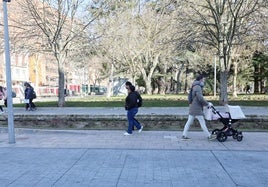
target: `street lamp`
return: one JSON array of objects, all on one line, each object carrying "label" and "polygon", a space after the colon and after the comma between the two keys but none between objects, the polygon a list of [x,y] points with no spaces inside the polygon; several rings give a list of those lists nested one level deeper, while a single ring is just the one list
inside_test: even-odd
[{"label": "street lamp", "polygon": [[4,23],[4,30],[5,48],[5,52],[6,70],[6,75],[7,93],[7,97],[8,115],[8,129],[9,139],[9,143],[15,143],[14,123],[13,109],[12,90],[11,70],[10,56],[9,37],[8,25],[7,10],[7,2],[11,2],[11,0],[3,0],[3,5]]}]

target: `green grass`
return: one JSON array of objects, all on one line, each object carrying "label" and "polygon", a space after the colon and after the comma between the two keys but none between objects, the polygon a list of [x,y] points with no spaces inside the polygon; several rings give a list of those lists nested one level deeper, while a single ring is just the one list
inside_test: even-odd
[{"label": "green grass", "polygon": [[[82,98],[66,98],[66,107],[124,107],[125,96],[120,96],[112,97],[108,98],[104,96],[90,96]],[[187,95],[183,94],[177,95],[142,95],[143,99],[143,107],[184,107],[188,106],[187,99]],[[240,95],[236,98],[229,96],[229,105],[252,106],[268,106],[268,94],[253,94],[251,95]],[[37,107],[57,107],[57,101],[51,101],[47,102],[36,102]],[[211,96],[205,96],[206,99],[211,102],[215,105],[219,105],[218,99]],[[15,107],[24,107],[24,104],[14,104]]]}]

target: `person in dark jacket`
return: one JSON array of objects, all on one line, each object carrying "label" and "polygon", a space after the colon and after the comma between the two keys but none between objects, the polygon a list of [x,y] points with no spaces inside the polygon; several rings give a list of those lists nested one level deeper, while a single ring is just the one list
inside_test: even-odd
[{"label": "person in dark jacket", "polygon": [[128,128],[127,132],[124,133],[125,136],[131,135],[132,133],[133,127],[136,126],[140,134],[141,131],[142,133],[143,126],[136,120],[135,119],[135,115],[137,114],[138,110],[138,105],[137,100],[138,98],[136,93],[135,92],[135,87],[133,85],[129,85],[127,88],[128,94],[125,101],[125,109],[127,110]]},{"label": "person in dark jacket", "polygon": [[204,83],[205,79],[203,75],[199,75],[195,80],[192,85],[192,102],[189,107],[189,114],[188,119],[184,127],[183,133],[182,140],[187,140],[191,139],[187,136],[187,133],[195,118],[199,121],[200,124],[202,129],[206,135],[208,139],[208,140],[212,140],[216,138],[210,134],[206,126],[206,123],[204,119],[203,112],[203,106],[213,105],[212,104],[212,103],[207,102],[203,96],[202,89],[203,91]]},{"label": "person in dark jacket", "polygon": [[[128,89],[129,89],[129,86],[134,85],[129,81],[128,80],[125,84],[125,88]],[[138,100],[140,97],[142,102],[142,99],[139,92],[135,90],[135,93],[137,94]],[[135,117],[134,119],[138,124],[139,122]],[[135,130],[134,127],[134,125],[132,130],[134,131]]]},{"label": "person in dark jacket", "polygon": [[31,87],[30,83],[26,82],[24,83],[25,89],[24,93],[25,95],[25,100],[27,100],[27,102],[25,108],[27,111],[31,111],[36,110],[36,106],[33,102],[34,96],[34,90],[32,86]]}]

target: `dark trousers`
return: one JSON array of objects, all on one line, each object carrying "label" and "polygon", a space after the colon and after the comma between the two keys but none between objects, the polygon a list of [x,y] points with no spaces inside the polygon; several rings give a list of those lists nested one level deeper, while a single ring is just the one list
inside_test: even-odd
[{"label": "dark trousers", "polygon": [[[135,121],[140,124],[140,123],[135,117],[134,119]],[[135,127],[134,125],[132,130],[134,131],[135,130],[134,127]]]},{"label": "dark trousers", "polygon": [[29,103],[26,103],[26,107],[25,105],[27,111],[29,109],[32,110],[30,109],[35,109],[36,107],[34,103],[33,104],[33,99],[29,99]]},{"label": "dark trousers", "polygon": [[128,122],[128,128],[127,132],[130,134],[132,134],[132,131],[134,127],[135,125],[137,129],[140,129],[141,127],[140,123],[135,119],[135,115],[137,114],[138,110],[138,108],[133,108],[129,110],[128,110],[127,114]]}]

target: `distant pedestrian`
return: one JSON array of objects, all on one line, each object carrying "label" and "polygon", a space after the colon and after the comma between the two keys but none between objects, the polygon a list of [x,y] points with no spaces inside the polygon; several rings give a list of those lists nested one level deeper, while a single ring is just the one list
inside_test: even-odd
[{"label": "distant pedestrian", "polygon": [[[3,100],[6,107],[6,105],[7,93],[5,88],[1,86],[0,87],[0,100]],[[4,112],[3,108],[0,104],[0,113],[3,114]]]},{"label": "distant pedestrian", "polygon": [[34,90],[34,88],[29,84],[31,83],[26,82],[24,83],[25,89],[24,95],[25,93],[25,99],[26,103],[25,108],[27,111],[31,111],[36,110],[36,107],[34,103],[33,104],[33,99],[37,98],[36,97]]},{"label": "distant pedestrian", "polygon": [[245,90],[246,90],[246,94],[250,94],[250,86],[251,85],[247,84]]},{"label": "distant pedestrian", "polygon": [[192,86],[192,92],[190,104],[189,109],[189,114],[188,119],[185,125],[183,132],[182,140],[187,140],[191,139],[187,136],[187,133],[195,118],[197,118],[200,124],[202,129],[206,135],[209,140],[215,139],[215,137],[210,134],[206,126],[205,119],[204,121],[203,106],[213,105],[212,104],[206,101],[203,96],[202,90],[204,86],[204,83],[205,79],[203,75],[199,75],[193,83]]},{"label": "distant pedestrian", "polygon": [[128,94],[125,101],[125,109],[127,110],[128,128],[127,132],[124,133],[125,136],[131,135],[133,130],[133,127],[136,126],[139,131],[139,133],[142,132],[143,127],[135,118],[135,116],[138,112],[138,105],[137,101],[138,97],[136,93],[135,92],[135,88],[132,84],[125,88],[127,88]]}]

